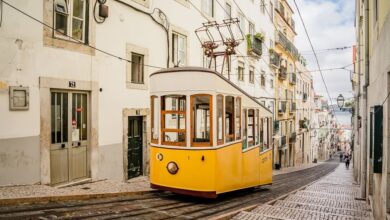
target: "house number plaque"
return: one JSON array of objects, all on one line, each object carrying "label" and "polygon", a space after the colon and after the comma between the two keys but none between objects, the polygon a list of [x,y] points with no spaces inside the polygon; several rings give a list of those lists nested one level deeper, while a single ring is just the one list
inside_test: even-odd
[{"label": "house number plaque", "polygon": [[76,88],[76,82],[74,81],[69,81],[69,87],[72,88]]}]

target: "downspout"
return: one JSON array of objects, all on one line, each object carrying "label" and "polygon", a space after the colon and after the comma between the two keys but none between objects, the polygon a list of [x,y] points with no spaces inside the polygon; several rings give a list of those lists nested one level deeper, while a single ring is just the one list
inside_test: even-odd
[{"label": "downspout", "polygon": [[[166,67],[169,68],[170,55],[169,54],[169,23],[168,18],[164,12],[160,9],[155,7],[151,13],[142,10],[130,4],[124,2],[120,0],[113,0],[121,4],[131,8],[136,11],[144,14],[148,16],[157,24],[162,28],[163,28],[166,34],[167,54],[167,56]],[[158,14],[158,16],[161,20],[161,22],[157,21],[153,15],[156,11]]]},{"label": "downspout", "polygon": [[362,161],[361,168],[362,166],[361,188],[361,196],[363,199],[367,199],[366,187],[368,178],[367,175],[367,147],[367,118],[368,102],[367,97],[368,99],[369,74],[369,55],[370,51],[369,42],[369,20],[370,22],[369,15],[369,1],[365,1],[364,4],[365,11],[364,12],[365,21],[364,32],[364,44],[365,52],[364,56],[365,62],[365,82],[363,86],[363,115],[364,129],[363,134],[362,153]]}]

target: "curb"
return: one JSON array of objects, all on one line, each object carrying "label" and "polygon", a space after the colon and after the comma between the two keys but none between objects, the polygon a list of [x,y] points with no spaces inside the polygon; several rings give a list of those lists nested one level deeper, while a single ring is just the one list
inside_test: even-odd
[{"label": "curb", "polygon": [[154,192],[156,192],[159,190],[146,190],[142,191],[134,191],[106,193],[88,194],[83,194],[56,196],[33,197],[16,198],[6,199],[0,199],[0,206],[11,205],[29,204],[46,203],[50,202],[71,201],[82,200],[97,199],[110,198],[120,196],[142,195]]},{"label": "curb", "polygon": [[332,171],[318,179],[303,186],[286,194],[280,196],[275,199],[272,200],[265,203],[261,203],[245,207],[222,215],[211,218],[209,219],[214,220],[226,220],[230,219],[236,215],[240,212],[245,211],[250,211],[256,208],[257,206],[265,204],[267,205],[271,205],[277,201],[285,198],[292,194],[304,189],[309,186],[315,183],[320,180],[329,175],[337,169],[337,166],[336,168],[332,170]]}]

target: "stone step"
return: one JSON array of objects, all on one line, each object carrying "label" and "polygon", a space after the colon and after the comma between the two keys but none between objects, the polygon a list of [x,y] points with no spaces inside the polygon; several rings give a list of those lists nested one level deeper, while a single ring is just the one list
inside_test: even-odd
[{"label": "stone step", "polygon": [[294,194],[300,196],[305,196],[321,198],[327,198],[335,200],[346,201],[350,201],[355,199],[355,197],[353,196],[344,194],[344,195],[331,194],[322,192],[312,191],[299,191]]},{"label": "stone step", "polygon": [[290,202],[302,203],[331,207],[344,209],[359,210],[368,210],[369,206],[363,201],[354,200],[348,201],[343,201],[335,200],[327,198],[319,198],[304,196],[295,195],[291,195],[284,199]]},{"label": "stone step", "polygon": [[314,211],[310,211],[299,209],[289,208],[281,206],[262,205],[258,207],[251,211],[251,213],[255,213],[260,214],[267,217],[270,217],[278,219],[299,220],[306,219],[308,220],[313,219],[330,220],[334,219],[353,220],[361,220],[370,219],[368,218],[362,218],[350,216],[340,215],[331,213],[327,213]]},{"label": "stone step", "polygon": [[349,216],[361,218],[369,218],[370,214],[369,210],[358,210],[342,209],[333,207],[321,206],[316,205],[312,204],[299,203],[291,202],[283,200],[279,200],[273,205],[276,206],[281,206],[294,209],[299,209],[309,211],[314,211],[328,213],[339,215]]},{"label": "stone step", "polygon": [[305,190],[321,192],[324,192],[330,194],[347,195],[355,196],[356,198],[359,194],[359,191],[354,189],[355,188],[350,189],[346,189],[333,187],[325,186],[317,186],[314,185],[307,187]]},{"label": "stone step", "polygon": [[280,218],[274,218],[264,215],[251,212],[241,211],[243,212],[241,212],[232,218],[230,219],[235,220],[280,220]]}]

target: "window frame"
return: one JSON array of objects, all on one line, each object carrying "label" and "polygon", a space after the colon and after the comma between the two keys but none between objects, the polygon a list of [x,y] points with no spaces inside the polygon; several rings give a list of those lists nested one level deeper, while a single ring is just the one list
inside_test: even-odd
[{"label": "window frame", "polygon": [[[74,12],[73,8],[74,2],[76,0],[63,0],[66,4],[67,10],[67,12],[61,12],[56,10],[57,6],[57,4],[56,0],[54,0],[53,3],[53,37],[60,39],[65,40],[76,42],[80,42],[84,44],[88,44],[88,37],[89,21],[88,17],[89,13],[89,0],[83,0],[83,18],[81,19],[78,17],[74,16]],[[82,37],[81,39],[77,39],[77,38],[73,36],[73,19],[80,20],[82,21]],[[56,17],[57,13],[66,16],[66,29],[65,33],[63,33],[57,30],[56,23],[57,19]]]},{"label": "window frame", "polygon": [[[172,62],[174,65],[175,66],[186,66],[187,64],[188,55],[187,46],[188,42],[187,41],[187,36],[178,32],[174,31],[172,33]],[[184,49],[183,51],[179,50],[179,38],[183,39],[184,41]],[[182,62],[178,63],[179,53],[180,52],[184,52],[184,62]]]},{"label": "window frame", "polygon": [[[157,119],[157,124],[154,123],[155,110],[157,110],[157,114],[156,116],[158,117],[159,108],[158,107],[158,103],[159,97],[155,95],[153,95],[150,97],[151,105],[151,143],[158,144],[158,142],[160,135],[159,128],[155,129],[154,129],[156,125],[157,126],[158,126],[158,120]],[[154,130],[156,130],[157,132],[157,139],[154,138],[153,133],[154,135]],[[157,106],[155,106],[154,99],[157,99]]]},{"label": "window frame", "polygon": [[[246,133],[247,139],[247,147],[250,148],[256,146],[256,115],[255,117],[256,112],[255,109],[249,108],[248,110],[247,108],[246,122],[245,124],[247,129]],[[252,130],[252,139],[250,142],[249,137],[249,131]],[[250,122],[249,118],[252,117],[252,121],[251,125],[249,122]],[[249,113],[253,113],[252,116],[250,116],[251,114]]]},{"label": "window frame", "polygon": [[[191,135],[190,133],[191,145],[193,147],[212,147],[213,145],[213,95],[207,94],[194,94],[190,96],[190,124],[191,130],[190,128]],[[209,105],[210,111],[209,109],[210,115],[209,119],[210,129],[209,137],[210,141],[208,142],[195,142],[193,141],[195,129],[194,130],[195,125],[194,118],[194,98],[198,96],[208,96],[209,98]]]},{"label": "window frame", "polygon": [[226,12],[229,12],[229,14],[227,13],[225,13],[225,18],[228,19],[232,18],[232,8],[230,3],[226,2],[225,3],[225,8]]},{"label": "window frame", "polygon": [[[161,130],[160,132],[162,136],[161,140],[161,144],[163,145],[174,146],[186,146],[187,142],[187,130],[186,128],[187,124],[186,120],[187,116],[186,114],[187,110],[187,105],[186,107],[187,101],[187,96],[183,95],[165,95],[160,97],[160,115],[161,121],[160,119],[161,125]],[[178,117],[181,113],[184,117],[184,129],[175,129],[165,128],[165,114],[178,114]],[[184,97],[185,102],[184,109],[183,111],[177,110],[163,110],[165,101],[166,100],[162,101],[167,97],[179,97],[179,107],[180,105],[180,97]],[[184,142],[177,142],[165,141],[164,137],[166,132],[175,132],[179,134],[180,133],[184,133]]]},{"label": "window frame", "polygon": [[[145,70],[144,66],[145,60],[145,55],[138,53],[132,51],[131,54],[131,64],[130,83],[135,84],[141,84],[141,85],[145,84]],[[135,81],[133,78],[133,65],[139,65],[138,68],[139,71],[141,68],[141,71],[137,73],[138,76],[138,81]],[[141,58],[141,62],[142,63],[133,61],[133,56],[137,56],[137,57]],[[141,82],[139,79],[142,79]]]},{"label": "window frame", "polygon": [[255,80],[255,71],[253,66],[250,66],[249,69],[249,83],[250,83],[254,84]]},{"label": "window frame", "polygon": [[[235,100],[235,111],[234,109],[235,114],[235,118],[234,122],[236,126],[235,127],[235,140],[241,140],[242,138],[242,125],[241,127],[242,119],[242,102],[241,97],[236,97]],[[237,114],[238,112],[239,114],[239,115]],[[239,126],[239,127],[237,126],[238,124]],[[237,120],[238,118],[238,122]]]},{"label": "window frame", "polygon": [[[244,63],[240,61],[238,62],[237,71],[238,81],[244,81],[244,70],[245,72]],[[241,75],[240,73],[240,69],[242,70]]]},{"label": "window frame", "polygon": [[[217,126],[216,124],[217,132],[217,145],[221,145],[224,144],[225,136],[225,114],[224,97],[222,94],[218,94],[216,97],[216,112]],[[219,97],[222,98],[222,103],[221,111],[222,123],[221,128],[219,126],[218,117],[219,119],[219,101],[218,99]],[[222,134],[222,139],[219,139],[218,137],[219,133],[219,129],[221,129]]]},{"label": "window frame", "polygon": [[[201,2],[201,9],[202,13],[210,17],[214,17],[215,11],[214,12],[215,7],[214,0],[203,0]],[[207,8],[207,11],[205,11],[206,9],[204,3],[205,5],[206,1],[208,1],[208,2],[207,6],[211,6],[211,10],[210,8]],[[211,14],[208,13],[212,12],[211,13]]]},{"label": "window frame", "polygon": [[[224,109],[224,124],[225,138],[225,142],[228,143],[235,141],[235,106],[235,97],[230,95],[226,95],[224,101],[225,104]],[[229,99],[227,98],[231,98],[233,103],[232,104],[232,126],[232,132],[231,134],[225,131],[229,128],[225,127],[227,126],[226,121],[226,113],[227,103],[226,99]]]}]

